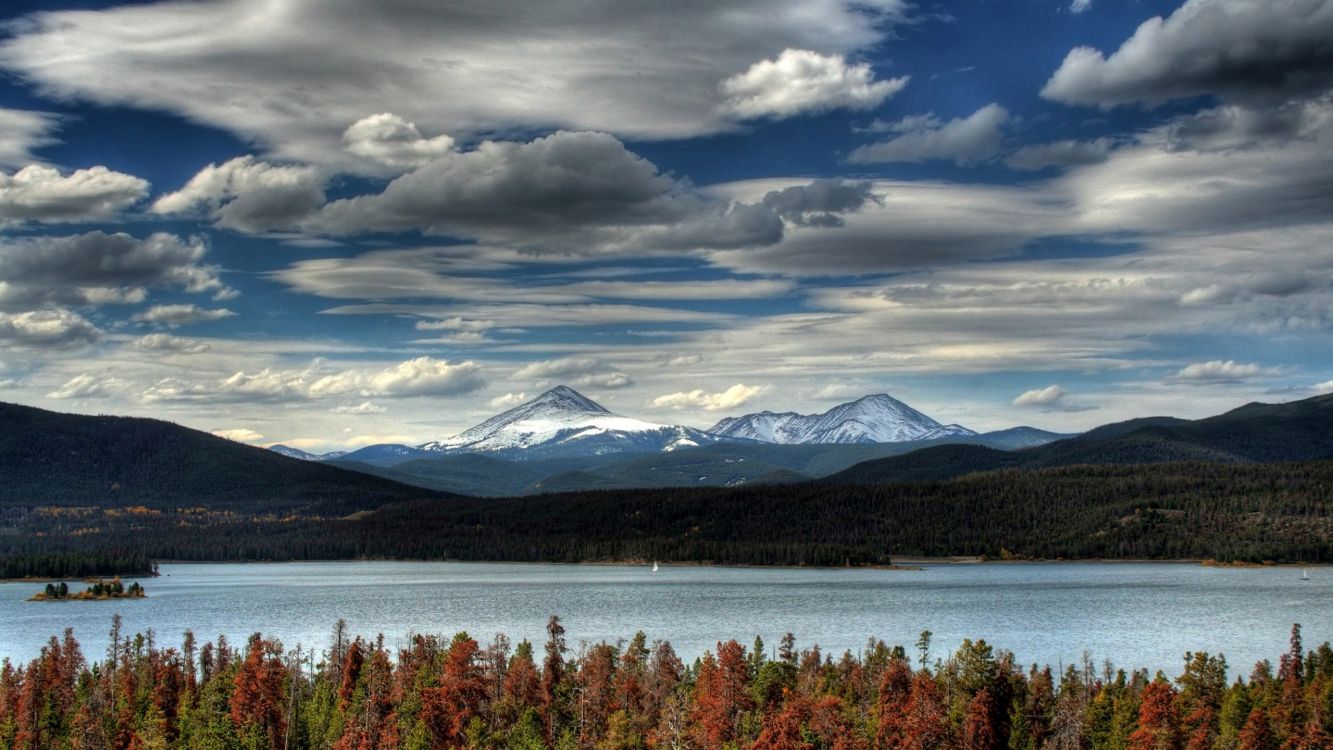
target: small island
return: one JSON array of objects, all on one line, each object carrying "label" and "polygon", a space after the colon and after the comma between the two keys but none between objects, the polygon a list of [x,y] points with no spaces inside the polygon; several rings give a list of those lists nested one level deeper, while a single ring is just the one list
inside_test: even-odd
[{"label": "small island", "polygon": [[132,582],[127,588],[117,576],[111,580],[89,579],[90,584],[83,592],[71,593],[67,582],[48,583],[44,591],[33,595],[29,601],[97,600],[142,598],[146,595],[142,586],[137,582]]}]

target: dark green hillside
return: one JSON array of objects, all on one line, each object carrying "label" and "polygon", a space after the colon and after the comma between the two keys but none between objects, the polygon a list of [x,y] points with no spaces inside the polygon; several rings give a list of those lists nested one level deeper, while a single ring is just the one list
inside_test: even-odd
[{"label": "dark green hillside", "polygon": [[854,483],[942,479],[1006,467],[1054,467],[1084,465],[1137,465],[1168,462],[1201,462],[1242,463],[1315,460],[1333,458],[1333,394],[1282,404],[1250,404],[1218,416],[1193,421],[1162,417],[1142,418],[1100,427],[1079,436],[1007,454],[982,448],[968,449],[961,446],[935,446],[904,455],[864,462],[825,479],[835,483]]},{"label": "dark green hillside", "polygon": [[331,465],[382,477],[406,484],[473,496],[501,496],[522,494],[529,485],[548,476],[549,471],[542,464],[547,462],[523,462],[506,460],[479,454],[462,454],[418,459],[389,466],[378,466],[354,461],[334,460]]},{"label": "dark green hillside", "polygon": [[12,534],[0,534],[0,555],[102,554],[118,549],[156,559],[229,560],[395,558],[536,561],[659,560],[752,564],[829,565],[886,563],[894,556],[984,555],[994,557],[1149,559],[1210,558],[1252,561],[1333,562],[1333,461],[1265,464],[1172,463],[1143,466],[1088,466],[982,472],[950,480],[851,485],[806,482],[758,487],[596,491],[509,498],[458,498],[448,502],[415,499],[342,519],[271,520],[172,513],[115,515],[101,518],[99,534],[83,534],[90,519],[29,513],[15,520]]},{"label": "dark green hillside", "polygon": [[439,494],[322,464],[293,459],[163,421],[135,418],[62,414],[24,406],[0,404],[0,506],[92,506],[112,508],[141,505],[153,508],[199,507],[245,513],[290,513],[338,515],[418,497],[435,497]]},{"label": "dark green hillside", "polygon": [[864,484],[886,481],[942,480],[980,471],[987,471],[1018,466],[1023,460],[1021,454],[975,445],[946,445],[922,449],[903,455],[863,462],[830,477],[826,481],[835,483]]}]

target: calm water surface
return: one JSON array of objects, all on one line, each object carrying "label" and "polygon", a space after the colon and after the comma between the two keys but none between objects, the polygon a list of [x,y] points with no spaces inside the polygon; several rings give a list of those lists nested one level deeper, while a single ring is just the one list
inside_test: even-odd
[{"label": "calm water surface", "polygon": [[980,638],[1014,652],[1022,663],[1070,664],[1089,651],[1096,663],[1111,657],[1118,665],[1147,667],[1177,674],[1185,651],[1224,652],[1233,671],[1248,673],[1255,660],[1276,658],[1284,650],[1291,623],[1302,623],[1307,644],[1333,640],[1333,568],[1312,568],[1308,583],[1292,568],[1220,569],[1187,564],[1091,563],[932,565],[918,571],[686,567],[606,566],[398,562],[337,562],[253,564],[164,564],[161,577],[144,580],[148,599],[98,602],[27,602],[42,584],[0,583],[0,658],[30,660],[50,636],[72,626],[87,655],[104,654],[112,613],[122,613],[127,632],[154,630],[160,642],[177,646],[185,628],[210,639],[222,633],[238,644],[256,630],[281,639],[287,646],[326,647],[334,621],[344,617],[355,634],[383,634],[392,646],[414,632],[450,635],[464,629],[483,643],[499,632],[540,643],[548,616],[558,613],[566,625],[569,643],[625,640],[642,628],[651,639],[667,639],[688,659],[733,636],[747,645],[759,634],[771,647],[789,630],[802,648],[815,644],[834,654],[861,648],[871,636],[911,648],[921,630],[933,630],[936,656],[954,648],[965,638]]}]

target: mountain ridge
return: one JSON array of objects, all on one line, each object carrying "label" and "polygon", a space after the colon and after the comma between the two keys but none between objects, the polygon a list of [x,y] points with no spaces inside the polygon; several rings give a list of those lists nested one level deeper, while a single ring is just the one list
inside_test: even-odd
[{"label": "mountain ridge", "polygon": [[945,425],[885,393],[865,396],[833,407],[819,414],[804,415],[794,412],[776,412],[767,411],[726,418],[713,425],[707,432],[730,437],[742,437],[778,444],[832,444],[904,442],[952,437],[976,436],[976,432],[956,424]]}]

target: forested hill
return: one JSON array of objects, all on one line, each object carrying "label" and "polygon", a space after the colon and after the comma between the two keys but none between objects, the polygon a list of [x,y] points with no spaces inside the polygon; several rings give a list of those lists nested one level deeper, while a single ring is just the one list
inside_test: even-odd
[{"label": "forested hill", "polygon": [[0,507],[71,506],[175,508],[198,507],[244,513],[299,513],[305,515],[336,516],[411,499],[435,499],[447,495],[327,465],[301,461],[163,421],[139,418],[65,414],[0,402]]},{"label": "forested hill", "polygon": [[28,515],[18,522],[17,534],[0,535],[0,556],[133,550],[154,559],[260,560],[384,558],[576,562],[630,560],[775,565],[883,565],[897,556],[983,555],[990,557],[1147,559],[1215,558],[1242,561],[1333,562],[1333,461],[1292,464],[1160,464],[1139,467],[1090,466],[977,473],[946,481],[847,486],[813,483],[762,487],[600,491],[516,498],[458,498],[449,502],[409,501],[345,519],[294,519],[281,521],[236,517],[201,519],[182,514],[130,514],[101,518],[99,534],[81,534],[91,519]]},{"label": "forested hill", "polygon": [[863,483],[946,479],[970,473],[1008,468],[1035,468],[1086,465],[1136,465],[1180,461],[1238,463],[1320,460],[1333,458],[1333,394],[1280,404],[1251,403],[1218,416],[1193,421],[1164,417],[1151,417],[1103,426],[1073,438],[1019,451],[1004,451],[973,445],[951,445],[926,448],[908,454],[863,462],[825,479],[833,483]]}]

